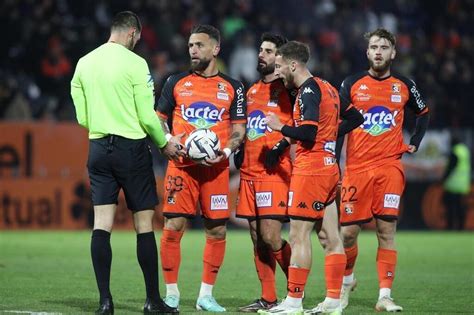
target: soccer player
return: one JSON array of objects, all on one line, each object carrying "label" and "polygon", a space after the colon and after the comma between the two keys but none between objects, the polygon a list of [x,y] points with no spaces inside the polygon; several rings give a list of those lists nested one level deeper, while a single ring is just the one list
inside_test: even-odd
[{"label": "soccer player", "polygon": [[151,155],[146,137],[148,135],[167,157],[176,159],[185,153],[177,147],[180,137],[171,138],[167,141],[154,110],[154,85],[146,61],[131,51],[140,38],[141,25],[137,16],[129,11],[117,13],[112,22],[111,33],[108,41],[79,60],[71,84],[71,93],[75,107],[79,124],[88,129],[90,142],[88,164],[94,208],[94,225],[91,243],[91,255],[100,296],[100,306],[95,314],[114,314],[114,307],[110,290],[110,275],[112,255],[110,236],[113,224],[119,190],[123,189],[128,207],[133,213],[134,224],[137,235],[137,257],[145,279],[147,297],[144,308],[144,313],[177,313],[177,309],[167,306],[159,296],[158,279],[158,258],[153,226],[154,208],[158,202]]},{"label": "soccer player", "polygon": [[[401,163],[401,157],[405,152],[412,153],[416,152],[427,128],[429,119],[428,110],[417,87],[414,82],[400,75],[392,73],[390,68],[396,54],[395,46],[396,40],[393,34],[384,29],[378,29],[365,35],[368,41],[367,56],[369,63],[369,70],[347,77],[343,82],[340,89],[341,103],[354,105],[364,115],[364,123],[348,135],[346,168],[342,183],[340,209],[343,240],[347,259],[341,297],[343,309],[348,305],[349,293],[356,285],[353,270],[358,253],[357,238],[362,224],[370,221],[375,217],[378,248],[376,261],[379,281],[379,297],[375,307],[376,311],[402,311],[402,307],[395,304],[390,295],[397,262],[397,253],[394,240],[401,196],[404,188],[404,175]],[[402,130],[405,106],[417,113],[416,128],[408,146],[403,143]]]},{"label": "soccer player", "polygon": [[289,152],[289,142],[281,136],[280,132],[275,132],[268,128],[265,122],[266,113],[270,110],[276,113],[282,120],[286,124],[292,125],[292,115],[294,98],[289,90],[285,88],[283,81],[274,75],[275,61],[275,55],[278,48],[287,42],[286,38],[276,34],[264,33],[261,37],[261,42],[257,68],[262,78],[249,88],[247,94],[247,124],[246,141],[243,149],[234,155],[234,162],[240,169],[240,188],[236,216],[248,219],[250,228],[250,233],[254,247],[254,260],[262,291],[261,298],[250,304],[238,309],[242,312],[256,312],[260,309],[269,309],[277,304],[275,280],[276,261],[287,276],[291,250],[289,244],[281,238],[281,232],[282,222],[287,221],[287,201],[289,185],[289,179],[291,175],[291,162]]},{"label": "soccer player", "polygon": [[180,244],[188,219],[196,216],[196,205],[199,200],[206,236],[206,244],[204,249],[202,281],[196,309],[215,312],[222,312],[226,309],[219,305],[214,298],[212,293],[218,272],[224,257],[226,242],[226,223],[230,215],[229,204],[229,167],[228,158],[241,144],[245,135],[246,103],[243,84],[219,72],[215,61],[220,50],[220,33],[215,27],[207,25],[197,25],[192,30],[188,42],[188,47],[191,60],[191,71],[170,76],[165,84],[157,106],[163,128],[168,132],[167,137],[171,137],[167,120],[172,118],[172,131],[176,136],[184,132],[188,135],[197,128],[209,128],[217,134],[224,148],[214,160],[207,159],[200,165],[186,158],[171,162],[168,167],[165,179],[164,204],[163,211],[165,223],[161,241],[161,257],[167,292],[165,301],[169,306],[178,307],[180,296],[177,283],[180,260]]},{"label": "soccer player", "polygon": [[277,77],[282,79],[286,86],[296,86],[298,90],[293,116],[295,127],[281,123],[277,115],[273,113],[267,114],[267,124],[272,130],[280,132],[285,136],[295,140],[297,144],[296,155],[293,165],[288,202],[288,214],[290,218],[290,242],[292,251],[289,269],[288,294],[283,302],[267,311],[267,313],[302,314],[302,297],[312,262],[311,232],[315,227],[325,254],[325,274],[327,291],[326,299],[309,313],[341,312],[339,298],[346,259],[338,229],[338,215],[334,200],[339,176],[339,170],[335,156],[335,149],[339,118],[339,97],[336,89],[326,81],[312,75],[306,65],[310,55],[308,45],[292,40],[278,49],[275,64],[275,72]]}]

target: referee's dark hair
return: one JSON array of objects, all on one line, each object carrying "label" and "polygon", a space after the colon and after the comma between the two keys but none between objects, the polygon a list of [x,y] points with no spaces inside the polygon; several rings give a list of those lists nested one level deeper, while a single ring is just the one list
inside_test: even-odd
[{"label": "referee's dark hair", "polygon": [[281,35],[274,33],[268,32],[266,32],[262,34],[261,38],[261,42],[267,41],[272,43],[275,44],[276,48],[280,48],[280,47],[288,42],[287,38]]},{"label": "referee's dark hair", "polygon": [[113,19],[111,27],[111,31],[120,30],[125,30],[130,28],[134,28],[138,31],[136,32],[141,32],[142,27],[139,19],[137,15],[134,13],[130,11],[122,11],[115,15]]},{"label": "referee's dark hair", "polygon": [[201,33],[205,33],[206,34],[211,38],[215,40],[220,44],[220,31],[216,28],[214,26],[202,24],[200,24],[194,26],[191,31],[191,34]]}]

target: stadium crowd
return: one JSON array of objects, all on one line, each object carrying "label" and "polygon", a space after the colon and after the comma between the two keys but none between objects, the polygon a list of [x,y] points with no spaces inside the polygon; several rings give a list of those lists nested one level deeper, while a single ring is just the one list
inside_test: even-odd
[{"label": "stadium crowd", "polygon": [[69,84],[78,58],[106,41],[111,19],[115,13],[128,8],[138,13],[143,23],[142,39],[136,52],[148,61],[159,92],[163,81],[168,75],[188,68],[187,37],[192,26],[198,23],[213,24],[221,30],[223,37],[220,70],[248,84],[259,78],[255,67],[259,35],[265,31],[276,31],[290,38],[308,43],[312,49],[311,72],[325,78],[338,87],[343,78],[350,73],[366,70],[367,64],[364,53],[366,45],[361,34],[382,26],[396,33],[398,38],[397,49],[398,57],[394,64],[395,70],[415,80],[422,91],[431,110],[431,128],[468,127],[474,119],[469,102],[472,98],[474,41],[473,36],[474,2],[461,0],[411,1],[407,0],[387,1],[297,0],[290,3],[283,0],[225,0],[221,1],[161,0],[74,1],[60,0],[7,0],[0,3],[0,26],[6,31],[0,53],[0,120],[74,120],[75,115],[69,94]]}]

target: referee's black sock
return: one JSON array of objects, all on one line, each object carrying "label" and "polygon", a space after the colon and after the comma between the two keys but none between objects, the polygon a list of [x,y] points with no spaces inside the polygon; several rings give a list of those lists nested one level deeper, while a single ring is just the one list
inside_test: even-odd
[{"label": "referee's black sock", "polygon": [[91,255],[96,278],[97,284],[99,290],[101,303],[105,298],[111,298],[110,285],[110,274],[112,258],[112,251],[110,243],[110,232],[103,230],[97,229],[93,230],[91,242]]},{"label": "referee's black sock", "polygon": [[152,232],[137,234],[137,257],[144,276],[146,288],[147,297],[155,301],[160,297],[159,293],[158,280],[158,260],[157,247],[154,232]]}]

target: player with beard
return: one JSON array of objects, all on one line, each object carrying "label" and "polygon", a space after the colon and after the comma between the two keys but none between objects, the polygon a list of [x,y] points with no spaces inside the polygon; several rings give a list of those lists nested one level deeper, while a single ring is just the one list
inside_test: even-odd
[{"label": "player with beard", "polygon": [[[165,301],[169,306],[178,307],[180,298],[178,287],[178,273],[181,260],[180,242],[189,218],[193,218],[197,211],[196,206],[199,201],[206,237],[206,244],[204,248],[202,282],[196,305],[196,309],[214,312],[224,312],[225,308],[219,305],[213,297],[213,289],[219,269],[223,261],[226,243],[226,223],[230,214],[229,203],[229,157],[241,144],[245,136],[246,104],[243,84],[219,72],[216,61],[220,50],[220,32],[211,25],[196,25],[192,30],[188,42],[188,47],[191,60],[191,71],[170,76],[165,84],[158,102],[158,111],[163,129],[167,132],[167,138],[172,138],[171,131],[175,135],[189,134],[197,128],[207,128],[213,130],[219,137],[223,149],[214,160],[207,159],[198,165],[186,157],[169,163],[165,179],[163,212],[165,221],[161,242],[161,258],[167,293]],[[173,126],[167,126],[170,117]]]},{"label": "player with beard", "polygon": [[245,146],[234,156],[235,167],[240,168],[240,188],[236,215],[249,221],[251,239],[253,243],[255,265],[262,290],[261,297],[250,304],[238,309],[242,312],[256,312],[262,309],[269,309],[276,305],[277,300],[275,280],[275,269],[277,261],[286,276],[288,275],[288,266],[291,254],[291,249],[288,243],[281,238],[282,223],[287,221],[287,204],[289,181],[291,174],[291,163],[289,151],[290,143],[277,132],[273,132],[265,123],[267,111],[271,111],[277,114],[285,124],[292,124],[292,115],[294,99],[290,90],[286,89],[281,79],[277,78],[274,73],[275,63],[275,55],[278,48],[288,41],[280,35],[265,32],[261,37],[257,68],[262,78],[249,88],[247,94],[247,125]]},{"label": "player with beard", "polygon": [[[391,292],[397,261],[397,253],[394,241],[401,197],[404,189],[404,174],[401,162],[402,154],[416,152],[427,128],[429,119],[428,109],[415,83],[403,76],[391,72],[391,64],[396,54],[395,46],[396,40],[393,34],[384,29],[378,29],[365,35],[369,45],[366,53],[369,63],[369,70],[347,77],[343,82],[340,89],[341,106],[353,105],[364,115],[364,123],[348,135],[346,166],[342,183],[340,209],[343,241],[347,259],[341,294],[341,304],[343,308],[347,307],[350,293],[357,284],[353,271],[358,252],[357,239],[362,224],[370,221],[375,217],[378,246],[376,261],[379,283],[379,297],[375,307],[376,311],[402,311],[402,307],[395,304],[391,296]],[[415,131],[408,145],[403,142],[402,129],[405,107],[407,107],[417,115]]]}]

